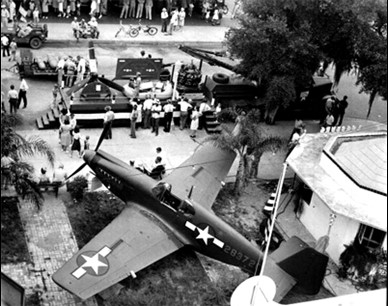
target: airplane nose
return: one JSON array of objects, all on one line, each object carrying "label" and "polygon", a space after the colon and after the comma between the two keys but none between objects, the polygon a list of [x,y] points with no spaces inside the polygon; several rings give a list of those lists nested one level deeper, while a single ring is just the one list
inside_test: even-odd
[{"label": "airplane nose", "polygon": [[90,164],[94,157],[95,157],[96,153],[95,151],[90,150],[86,150],[84,154],[84,161],[88,164]]}]

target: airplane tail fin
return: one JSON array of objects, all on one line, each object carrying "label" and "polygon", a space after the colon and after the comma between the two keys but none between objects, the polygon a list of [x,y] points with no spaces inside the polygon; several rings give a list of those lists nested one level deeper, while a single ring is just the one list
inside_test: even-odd
[{"label": "airplane tail fin", "polygon": [[294,236],[281,244],[279,248],[272,253],[270,257],[276,262],[279,267],[294,278],[297,282],[295,290],[304,294],[314,295],[318,293],[325,275],[328,262],[328,256],[310,247],[303,241],[299,238]]}]

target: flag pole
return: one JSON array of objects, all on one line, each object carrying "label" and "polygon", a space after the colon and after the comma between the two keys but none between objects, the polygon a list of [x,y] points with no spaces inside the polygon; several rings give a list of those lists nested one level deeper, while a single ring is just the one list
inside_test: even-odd
[{"label": "flag pole", "polygon": [[[283,163],[283,170],[280,178],[279,181],[276,192],[274,209],[273,214],[273,218],[271,224],[267,242],[260,271],[259,276],[263,276],[265,266],[268,255],[269,249],[270,244],[273,231],[276,220],[276,216],[279,202],[284,181],[287,169],[287,163]],[[260,281],[260,277],[258,283],[254,288],[253,293],[252,292],[251,306],[255,306],[255,298],[257,290],[255,289],[259,288],[260,289],[259,283]]]}]

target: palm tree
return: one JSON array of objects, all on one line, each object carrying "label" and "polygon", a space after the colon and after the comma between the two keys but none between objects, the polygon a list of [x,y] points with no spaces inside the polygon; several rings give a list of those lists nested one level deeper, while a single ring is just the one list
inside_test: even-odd
[{"label": "palm tree", "polygon": [[54,166],[55,154],[47,142],[36,136],[32,136],[25,138],[16,132],[14,128],[21,120],[20,116],[2,113],[1,120],[1,156],[4,156],[6,153],[15,161],[10,168],[10,175],[9,180],[15,187],[16,192],[20,194],[28,200],[36,204],[39,208],[43,201],[43,197],[37,184],[33,179],[34,167],[29,163],[23,160],[29,157],[39,154],[45,156],[52,167]]},{"label": "palm tree", "polygon": [[[262,130],[258,124],[260,120],[261,115],[258,110],[253,110],[246,114],[243,112],[237,117],[234,129],[231,129],[224,125],[223,134],[209,136],[205,141],[208,142],[212,142],[217,146],[226,150],[232,150],[236,152],[240,158],[234,188],[234,194],[239,195],[241,191],[246,185],[248,178],[257,176],[257,171],[261,156],[266,152],[279,150],[284,147],[285,141],[279,137],[266,135]],[[235,112],[232,110],[225,110],[222,112]]]}]

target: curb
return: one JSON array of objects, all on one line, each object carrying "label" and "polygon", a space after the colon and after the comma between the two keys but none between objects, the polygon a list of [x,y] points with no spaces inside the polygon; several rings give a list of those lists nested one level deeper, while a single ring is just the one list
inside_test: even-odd
[{"label": "curb", "polygon": [[[216,41],[184,41],[180,40],[172,41],[147,41],[145,40],[135,41],[100,39],[95,39],[91,41],[93,41],[95,45],[102,45],[113,44],[117,46],[126,46],[130,44],[132,46],[141,46],[145,45],[160,46],[171,46],[176,47],[183,44],[189,46],[203,48],[222,48],[224,42]],[[55,47],[53,45],[57,46],[59,45],[69,47],[88,47],[89,39],[80,39],[78,43],[76,40],[54,39],[49,39],[43,44],[42,48],[47,47]]]}]

